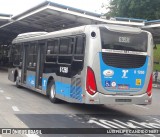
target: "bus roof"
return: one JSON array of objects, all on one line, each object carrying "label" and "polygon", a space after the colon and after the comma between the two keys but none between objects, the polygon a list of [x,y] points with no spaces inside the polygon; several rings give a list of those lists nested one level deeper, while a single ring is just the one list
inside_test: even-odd
[{"label": "bus roof", "polygon": [[21,34],[16,37],[12,42],[13,43],[17,43],[30,41],[37,40],[49,39],[53,37],[58,37],[70,35],[77,34],[81,34],[85,32],[85,30],[86,26],[99,27],[106,27],[108,29],[112,31],[120,32],[131,33],[140,33],[142,30],[139,28],[127,26],[118,25],[108,24],[100,24],[98,25],[87,25],[73,28],[61,30],[59,31],[55,31],[47,33],[48,32],[34,32]]}]

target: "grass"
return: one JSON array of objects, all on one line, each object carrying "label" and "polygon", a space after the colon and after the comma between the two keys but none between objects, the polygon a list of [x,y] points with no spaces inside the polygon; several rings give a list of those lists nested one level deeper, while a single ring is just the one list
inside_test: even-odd
[{"label": "grass", "polygon": [[154,67],[153,66],[154,71],[157,70],[160,72],[160,51],[160,44],[157,44],[156,48],[157,46],[157,49],[154,49],[154,61],[155,62],[159,63],[159,64],[156,64],[154,63]]},{"label": "grass", "polygon": [[154,68],[153,66],[154,71],[157,70],[160,72],[160,64],[154,64]]}]

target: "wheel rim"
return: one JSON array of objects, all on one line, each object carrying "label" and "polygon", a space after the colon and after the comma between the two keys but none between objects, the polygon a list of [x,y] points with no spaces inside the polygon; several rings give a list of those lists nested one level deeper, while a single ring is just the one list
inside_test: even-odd
[{"label": "wheel rim", "polygon": [[54,85],[52,85],[51,89],[50,93],[51,91],[51,98],[54,98],[55,96],[55,92]]}]

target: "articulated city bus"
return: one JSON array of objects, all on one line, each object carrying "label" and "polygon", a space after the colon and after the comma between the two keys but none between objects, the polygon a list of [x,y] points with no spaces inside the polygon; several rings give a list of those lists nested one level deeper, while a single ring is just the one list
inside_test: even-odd
[{"label": "articulated city bus", "polygon": [[56,103],[59,99],[74,103],[99,104],[150,104],[152,99],[152,79],[153,55],[152,51],[153,47],[152,36],[149,32],[137,28],[115,25],[88,25],[49,33],[43,32],[37,32],[21,34],[14,39],[12,43],[12,49],[13,67],[9,69],[9,79],[14,82],[15,82],[17,87],[24,87],[41,93],[45,95],[48,95],[51,102]]}]

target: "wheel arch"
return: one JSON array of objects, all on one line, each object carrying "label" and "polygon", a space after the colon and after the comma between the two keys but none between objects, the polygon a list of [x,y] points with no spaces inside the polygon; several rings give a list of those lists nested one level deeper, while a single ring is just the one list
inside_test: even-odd
[{"label": "wheel arch", "polygon": [[53,76],[51,76],[48,78],[47,85],[47,90],[46,94],[48,97],[49,93],[49,89],[48,91],[49,84],[52,82],[55,83]]},{"label": "wheel arch", "polygon": [[15,70],[14,75],[14,82],[15,82],[18,75],[18,70]]}]

